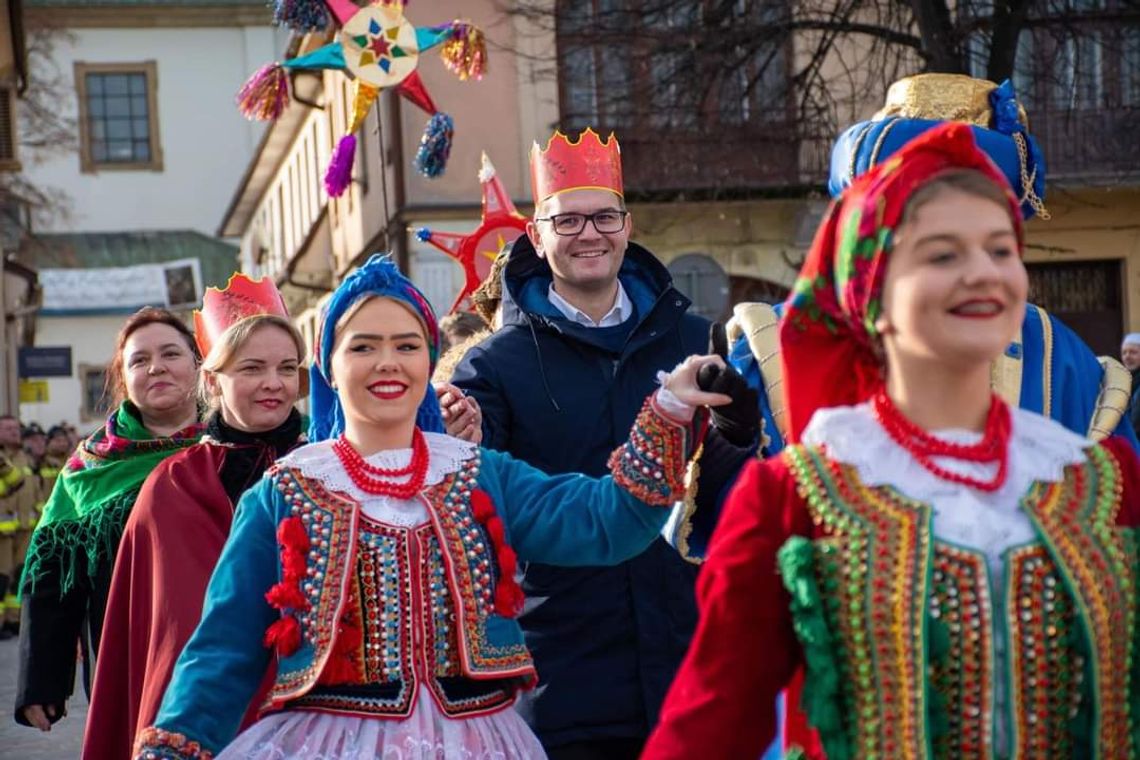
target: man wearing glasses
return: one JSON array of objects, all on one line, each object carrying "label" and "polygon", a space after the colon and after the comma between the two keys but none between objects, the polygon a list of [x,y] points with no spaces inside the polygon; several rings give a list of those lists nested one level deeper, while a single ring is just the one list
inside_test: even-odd
[{"label": "man wearing glasses", "polygon": [[[687,312],[690,301],[673,287],[668,271],[649,251],[629,241],[632,222],[624,203],[619,146],[612,134],[605,142],[589,128],[574,142],[557,132],[544,148],[532,147],[531,166],[535,213],[526,233],[513,244],[502,280],[502,328],[469,352],[455,372],[452,382],[476,398],[483,410],[483,445],[509,453],[549,473],[578,472],[605,475],[608,456],[622,441],[658,375],[689,355],[707,352],[709,321]],[[519,707],[553,760],[632,759],[638,757],[671,680],[685,652],[696,621],[693,587],[697,567],[686,563],[661,539],[638,558],[613,568],[560,568],[528,564],[522,583],[529,601],[519,619],[538,668],[540,686]],[[743,415],[732,432],[742,447],[730,447],[720,435],[710,437],[702,463],[706,471],[725,461],[732,470],[747,456],[757,434],[754,397],[751,418]],[[698,502],[714,499],[722,478],[703,475]]]}]

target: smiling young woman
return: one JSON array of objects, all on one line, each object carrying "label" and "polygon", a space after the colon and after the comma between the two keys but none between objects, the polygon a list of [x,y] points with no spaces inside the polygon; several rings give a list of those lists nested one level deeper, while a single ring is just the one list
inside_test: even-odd
[{"label": "smiling young woman", "polygon": [[99,649],[110,580],[122,530],[144,480],[162,460],[196,442],[201,434],[195,389],[200,356],[192,333],[174,313],[147,307],[131,316],[120,331],[108,375],[108,388],[118,405],[103,427],[81,442],[61,473],[30,543],[22,587],[22,616],[16,721],[46,731],[63,716],[75,682],[75,657],[82,629],[86,624],[91,648],[82,647],[84,662]]},{"label": "smiling young woman", "polygon": [[1035,413],[1010,408],[989,389],[989,366],[1016,334],[1027,301],[1020,214],[1001,174],[977,148],[967,125],[949,124],[932,129],[852,184],[833,205],[812,246],[780,327],[791,444],[780,456],[748,466],[731,494],[712,542],[699,589],[702,622],[643,757],[757,757],[775,733],[774,715],[755,706],[773,704],[778,692],[802,675],[787,703],[805,709],[788,721],[786,738],[813,758],[928,757],[1135,757],[1136,693],[1131,664],[1136,656],[1135,531],[1140,522],[1140,464],[1121,438],[1096,444]]},{"label": "smiling young woman", "polygon": [[[229,533],[235,508],[243,492],[259,480],[269,465],[303,441],[301,416],[294,408],[301,389],[301,364],[305,349],[302,337],[288,319],[283,300],[270,279],[251,280],[239,274],[232,277],[225,290],[209,289],[197,321],[197,342],[204,355],[200,388],[208,410],[205,436],[200,443],[163,461],[145,481],[125,528],[109,592],[106,617],[84,737],[84,758],[129,758],[137,733],[152,723],[178,657],[200,620],[207,584]],[[252,722],[257,705],[251,706],[245,724]]]},{"label": "smiling young woman", "polygon": [[[724,363],[719,357],[691,357],[674,370],[647,402],[628,440],[611,458],[612,477],[594,479],[574,474],[550,477],[507,456],[445,434],[436,394],[429,384],[440,346],[435,316],[423,295],[385,258],[376,256],[345,280],[332,296],[322,321],[311,379],[311,443],[286,455],[242,500],[233,529],[208,589],[202,621],[183,652],[155,723],[141,735],[138,758],[204,758],[361,757],[402,756],[408,746],[433,757],[544,757],[542,747],[511,706],[520,691],[535,686],[536,672],[516,619],[524,599],[515,577],[520,562],[615,564],[645,549],[657,536],[681,490],[683,468],[704,431],[696,407],[730,402],[729,396],[699,391],[695,379],[700,366]],[[235,739],[239,721],[272,657],[277,675],[264,705],[268,714]]]}]

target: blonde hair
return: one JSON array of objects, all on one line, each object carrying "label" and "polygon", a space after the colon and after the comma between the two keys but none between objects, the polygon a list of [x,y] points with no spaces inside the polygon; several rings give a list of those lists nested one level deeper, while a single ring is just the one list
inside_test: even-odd
[{"label": "blonde hair", "polygon": [[285,317],[269,314],[258,314],[243,319],[230,326],[213,345],[202,363],[199,384],[199,394],[202,399],[211,409],[216,408],[219,402],[215,395],[210,392],[207,375],[222,372],[254,332],[263,327],[274,326],[283,330],[292,338],[297,348],[298,363],[302,363],[306,352],[304,339],[296,327]]}]

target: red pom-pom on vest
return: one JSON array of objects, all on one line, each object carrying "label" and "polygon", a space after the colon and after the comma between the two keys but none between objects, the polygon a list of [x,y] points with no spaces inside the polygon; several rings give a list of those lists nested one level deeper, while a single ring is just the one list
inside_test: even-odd
[{"label": "red pom-pom on vest", "polygon": [[275,622],[266,630],[263,641],[264,645],[275,649],[280,656],[289,656],[296,652],[300,645],[301,637],[300,626],[297,620],[291,615],[286,615]]}]

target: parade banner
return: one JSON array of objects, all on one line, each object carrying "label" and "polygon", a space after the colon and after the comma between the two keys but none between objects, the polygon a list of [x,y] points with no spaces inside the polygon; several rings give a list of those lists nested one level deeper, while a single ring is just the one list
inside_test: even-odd
[{"label": "parade banner", "polygon": [[42,314],[48,315],[84,313],[129,313],[148,305],[180,310],[194,308],[200,304],[202,289],[202,279],[199,259],[189,258],[154,264],[87,269],[40,269],[38,275],[43,291]]}]

